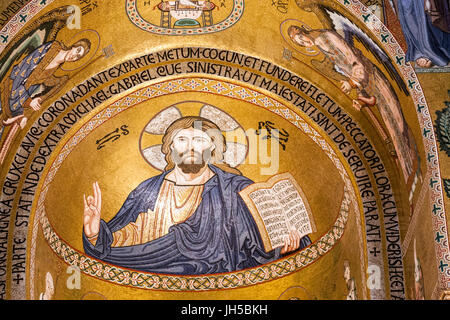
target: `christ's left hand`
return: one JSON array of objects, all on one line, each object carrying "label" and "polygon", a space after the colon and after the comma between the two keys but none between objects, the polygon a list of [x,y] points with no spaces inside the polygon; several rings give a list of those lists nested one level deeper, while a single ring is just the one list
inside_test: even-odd
[{"label": "christ's left hand", "polygon": [[291,230],[288,236],[286,236],[286,237],[283,248],[281,250],[281,254],[284,254],[298,249],[300,245],[301,236],[300,235],[300,231],[292,229],[294,230]]}]

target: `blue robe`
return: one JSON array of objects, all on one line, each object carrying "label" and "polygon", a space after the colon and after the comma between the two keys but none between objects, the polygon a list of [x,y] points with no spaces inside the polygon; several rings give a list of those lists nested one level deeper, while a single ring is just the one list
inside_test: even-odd
[{"label": "blue robe", "polygon": [[[143,244],[123,247],[111,247],[114,232],[135,221],[140,213],[154,209],[160,188],[165,177],[169,172],[153,177],[143,182],[134,190],[130,194],[116,216],[107,223],[101,219],[100,233],[94,247],[83,233],[84,250],[88,255],[111,264],[140,271],[169,274],[194,275],[229,272],[252,267],[271,262],[281,257],[281,248],[276,248],[266,254],[256,223],[238,192],[254,182],[245,177],[226,172],[210,164],[210,169],[216,174],[204,186],[201,203],[197,209],[186,221],[170,227],[168,234],[149,242]],[[300,249],[305,247],[311,243],[309,236],[301,238]]]},{"label": "blue robe", "polygon": [[30,86],[26,85],[27,80],[35,69],[43,59],[49,50],[53,42],[49,42],[40,46],[22,60],[18,65],[14,66],[9,78],[12,80],[12,86],[10,94],[4,92],[0,94],[9,94],[9,107],[12,118],[13,117],[23,114],[24,110],[24,103],[31,98],[36,91],[40,86],[40,84],[34,84]]},{"label": "blue robe", "polygon": [[446,33],[433,25],[429,16],[425,13],[424,0],[401,0],[397,1],[398,11],[398,16],[408,47],[406,54],[406,61],[414,61],[422,57],[427,58],[432,61],[434,65],[441,66],[447,65],[450,61],[450,33]]}]

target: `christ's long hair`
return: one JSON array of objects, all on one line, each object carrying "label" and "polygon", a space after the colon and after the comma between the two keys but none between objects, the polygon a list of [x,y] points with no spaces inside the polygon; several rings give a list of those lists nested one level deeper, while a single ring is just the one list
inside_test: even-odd
[{"label": "christ's long hair", "polygon": [[226,150],[226,141],[224,136],[218,126],[211,121],[205,118],[197,116],[187,116],[176,120],[168,127],[162,140],[162,152],[165,156],[166,164],[165,171],[172,170],[175,166],[171,153],[171,147],[174,138],[180,130],[192,128],[199,129],[207,133],[210,137],[215,147],[212,151],[209,163],[220,168],[224,171],[240,175],[242,173],[237,169],[230,166],[224,162],[224,154]]}]

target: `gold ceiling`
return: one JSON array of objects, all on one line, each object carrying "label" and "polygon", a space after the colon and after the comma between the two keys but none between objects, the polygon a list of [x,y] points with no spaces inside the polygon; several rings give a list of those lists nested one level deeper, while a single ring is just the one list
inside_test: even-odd
[{"label": "gold ceiling", "polygon": [[[449,174],[448,157],[440,139],[447,128],[436,125],[444,116],[449,71],[420,73],[407,60],[393,30],[385,27],[386,16],[374,13],[358,1],[337,0],[309,1],[260,1],[238,0],[193,1],[119,0],[101,1],[9,1],[1,4],[0,63],[2,122],[1,144],[0,247],[0,297],[4,299],[408,299],[445,297],[450,281],[446,178]],[[185,172],[179,164],[170,165],[175,152],[185,147],[186,140],[200,150],[209,142],[213,151],[208,164]],[[193,124],[171,131],[174,126],[198,118],[214,127],[219,138]]]}]

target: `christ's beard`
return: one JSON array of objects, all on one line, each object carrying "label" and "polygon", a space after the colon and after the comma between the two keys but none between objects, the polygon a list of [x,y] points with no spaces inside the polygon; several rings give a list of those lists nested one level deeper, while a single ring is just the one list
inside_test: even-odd
[{"label": "christ's beard", "polygon": [[202,170],[205,166],[206,164],[203,160],[201,164],[189,163],[182,163],[177,166],[182,170],[183,173],[188,174],[196,174]]},{"label": "christ's beard", "polygon": [[[188,174],[195,174],[201,171],[206,165],[206,161],[209,161],[210,158],[210,154],[209,150],[205,150],[202,155],[198,152],[192,150],[184,153],[179,153],[177,158],[181,160],[176,165],[181,169],[183,173]],[[187,158],[193,154],[194,158],[188,161]]]}]

